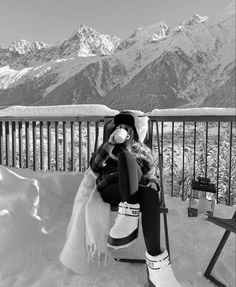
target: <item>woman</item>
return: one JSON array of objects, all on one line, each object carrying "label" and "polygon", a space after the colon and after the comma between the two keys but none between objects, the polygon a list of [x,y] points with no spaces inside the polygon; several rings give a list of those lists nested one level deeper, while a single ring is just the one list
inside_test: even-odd
[{"label": "woman", "polygon": [[[129,111],[123,111],[114,117],[112,125],[109,130],[107,139],[92,156],[90,163],[90,168],[97,176],[96,184],[103,200],[113,206],[119,206],[118,210],[118,214],[114,225],[111,229],[108,239],[108,246],[116,249],[126,247],[132,244],[138,235],[139,221],[139,217],[140,209],[142,212],[142,225],[146,249],[146,260],[149,276],[151,286],[180,286],[175,277],[171,268],[168,252],[160,247],[160,207],[158,194],[159,188],[152,180],[155,175],[155,164],[150,149],[140,141],[138,133],[139,125],[138,117],[133,113]],[[150,181],[153,184],[147,186]]]}]

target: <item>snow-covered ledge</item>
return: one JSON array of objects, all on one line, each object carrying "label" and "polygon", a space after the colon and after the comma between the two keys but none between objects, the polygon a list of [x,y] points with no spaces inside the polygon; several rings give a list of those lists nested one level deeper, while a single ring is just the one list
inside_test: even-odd
[{"label": "snow-covered ledge", "polygon": [[0,117],[35,117],[39,116],[40,117],[65,117],[69,116],[73,117],[84,116],[113,116],[119,112],[118,110],[114,110],[109,108],[104,105],[94,104],[83,104],[79,105],[65,105],[43,106],[11,106],[0,110]]},{"label": "snow-covered ledge", "polygon": [[236,109],[234,108],[215,108],[207,107],[203,107],[202,108],[198,108],[178,109],[153,109],[151,112],[145,113],[149,116],[220,116],[218,115],[225,116],[236,116]]},{"label": "snow-covered ledge", "polygon": [[[83,104],[79,105],[65,105],[43,106],[12,106],[4,108],[0,110],[0,118],[9,117],[84,117],[88,117],[96,116],[98,117],[113,116],[119,112],[118,110],[111,109],[104,105],[96,104]],[[178,116],[236,116],[236,108],[218,108],[204,107],[202,108],[174,109],[154,109],[150,112],[145,113],[148,116],[162,116],[164,117],[169,116],[173,117]],[[132,110],[139,115],[144,115],[144,112],[140,111]]]}]

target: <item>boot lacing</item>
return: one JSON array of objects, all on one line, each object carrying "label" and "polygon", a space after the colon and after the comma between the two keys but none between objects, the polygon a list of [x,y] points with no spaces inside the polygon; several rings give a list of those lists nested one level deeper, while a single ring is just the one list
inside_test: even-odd
[{"label": "boot lacing", "polygon": [[130,209],[129,208],[129,206],[127,202],[123,202],[123,203],[119,205],[119,211],[118,215],[126,215],[126,210]]}]

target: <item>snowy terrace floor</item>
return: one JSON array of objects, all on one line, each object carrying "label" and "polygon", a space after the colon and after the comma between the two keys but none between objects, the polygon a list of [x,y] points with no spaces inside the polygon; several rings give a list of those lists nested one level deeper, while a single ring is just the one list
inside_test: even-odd
[{"label": "snowy terrace floor", "polygon": [[[34,172],[28,169],[8,169],[0,166],[0,287],[7,287],[88,287],[140,287],[144,285],[146,274],[145,265],[140,265],[114,262],[105,267],[95,270],[90,276],[82,277],[64,268],[59,261],[58,257],[65,241],[66,230],[71,214],[73,201],[79,184],[83,175],[82,173],[53,172],[55,173],[38,171]],[[168,219],[172,265],[177,278],[183,287],[196,287],[215,286],[204,278],[203,274],[223,234],[224,230],[205,220],[204,216],[193,218],[187,217],[187,203],[178,198],[166,197],[166,202],[169,209]],[[231,234],[229,239],[214,269],[214,275],[229,287],[235,286],[235,234]],[[139,239],[133,246],[121,251],[123,255],[143,257],[145,249],[141,232]],[[231,218],[236,207],[221,205],[217,205],[215,209],[215,215],[227,218]],[[32,192],[33,186],[30,179],[37,179],[39,194]],[[36,216],[35,209],[39,217]]]}]

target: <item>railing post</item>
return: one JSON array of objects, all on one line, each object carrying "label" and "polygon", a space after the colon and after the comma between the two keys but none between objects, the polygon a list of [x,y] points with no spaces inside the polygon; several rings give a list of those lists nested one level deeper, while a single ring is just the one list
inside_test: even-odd
[{"label": "railing post", "polygon": [[171,139],[172,143],[172,155],[171,162],[172,160],[171,173],[171,196],[173,197],[174,180],[174,172],[173,168],[174,164],[174,123],[172,120],[172,141]]},{"label": "railing post", "polygon": [[40,129],[40,170],[44,170],[44,147],[43,142],[44,144],[43,131],[43,121],[40,121],[39,125]]},{"label": "railing post", "polygon": [[59,167],[59,154],[58,139],[58,121],[55,121],[55,170],[57,171]]},{"label": "railing post", "polygon": [[62,125],[63,139],[63,171],[65,171],[67,167],[67,142],[66,135],[67,137],[66,130],[66,123],[64,120]]},{"label": "railing post", "polygon": [[219,159],[220,155],[220,122],[218,122],[218,128],[217,143],[217,178],[216,189],[217,191],[216,196],[216,200],[218,204],[219,202],[219,167],[220,157]]},{"label": "railing post", "polygon": [[[153,127],[154,129],[153,125],[153,121],[150,120],[148,124],[150,125],[148,125],[149,127],[149,136],[150,144],[150,148],[153,152]],[[158,124],[158,122],[155,123]]]},{"label": "railing post", "polygon": [[182,200],[184,200],[184,191],[185,177],[184,179],[185,175],[185,121],[183,121],[183,141],[182,156]]},{"label": "railing post", "polygon": [[90,156],[90,122],[87,122],[87,167],[89,166]]},{"label": "railing post", "polygon": [[9,166],[10,158],[9,143],[9,123],[7,120],[5,123],[5,143],[6,159],[6,166]]},{"label": "railing post", "polygon": [[36,123],[34,120],[32,123],[32,140],[33,156],[33,169],[35,172],[36,168],[36,158],[37,160],[36,151]]},{"label": "railing post", "polygon": [[82,171],[82,124],[79,120],[79,171]]},{"label": "railing post", "polygon": [[72,120],[70,123],[71,140],[71,161],[70,165],[71,163],[70,170],[73,171],[74,171],[74,123]]},{"label": "railing post", "polygon": [[30,167],[29,166],[30,157],[29,148],[29,122],[27,121],[25,121],[25,150],[26,156],[25,154],[26,158],[26,168]]},{"label": "railing post", "polygon": [[47,157],[48,163],[48,170],[51,170],[51,122],[49,121],[47,121],[47,145],[48,159]]},{"label": "railing post", "polygon": [[195,180],[196,176],[196,135],[197,123],[195,120],[194,125],[194,145],[193,158],[194,156],[193,161],[193,166],[194,164],[193,171],[193,177]]},{"label": "railing post", "polygon": [[22,140],[22,123],[20,120],[18,123],[18,140],[19,146],[18,144],[19,148],[19,167],[22,168],[23,166],[23,157],[22,159],[23,155],[22,150],[23,149]]},{"label": "railing post", "polygon": [[162,120],[161,125],[161,151],[163,159],[163,165],[164,163],[164,153],[163,155],[164,147],[164,123]]},{"label": "railing post", "polygon": [[94,149],[94,153],[96,151],[98,147],[99,133],[99,121],[96,121],[95,124],[95,140]]},{"label": "railing post", "polygon": [[231,169],[232,153],[232,121],[230,124],[230,143],[229,158],[229,174],[228,189],[228,199],[227,204],[230,205],[231,199],[231,193],[230,195],[231,191]]},{"label": "railing post", "polygon": [[208,122],[206,122],[206,135],[205,150],[205,178],[207,178],[208,172]]},{"label": "railing post", "polygon": [[4,163],[3,162],[3,157],[2,159],[3,153],[3,126],[1,121],[0,124],[0,164]]},{"label": "railing post", "polygon": [[11,127],[12,133],[12,140],[11,138],[12,142],[12,166],[15,167],[16,167],[16,125],[15,121],[12,121]]}]

